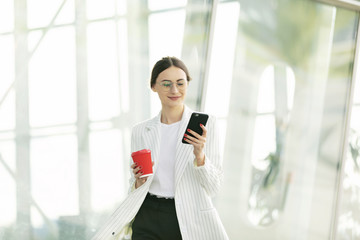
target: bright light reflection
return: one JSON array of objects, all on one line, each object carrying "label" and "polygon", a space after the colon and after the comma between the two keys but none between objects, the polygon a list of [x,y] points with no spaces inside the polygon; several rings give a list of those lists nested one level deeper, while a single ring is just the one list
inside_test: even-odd
[{"label": "bright light reflection", "polygon": [[113,21],[104,21],[106,22],[93,23],[88,28],[88,69],[89,91],[89,116],[92,121],[108,119],[118,116],[120,112],[119,82],[118,80],[116,48],[116,26]]},{"label": "bright light reflection", "polygon": [[186,6],[187,2],[187,0],[166,1],[158,0],[148,0],[148,5],[150,10],[153,11],[165,9],[172,8],[181,7]]},{"label": "bright light reflection", "polygon": [[272,65],[267,67],[266,67],[260,79],[259,89],[258,96],[258,102],[257,109],[258,113],[262,113],[273,112],[275,107],[274,108],[275,103],[274,86],[274,66]]},{"label": "bright light reflection", "polygon": [[351,128],[360,134],[360,106],[354,106],[351,114],[351,123],[350,121]]},{"label": "bright light reflection", "polygon": [[3,130],[15,129],[15,91],[12,89],[5,100],[0,107],[0,131]]},{"label": "bright light reflection", "polygon": [[[356,80],[354,91],[354,103],[356,104],[360,104],[360,76],[357,82]],[[359,68],[360,70],[360,67]]]},{"label": "bright light reflection", "polygon": [[116,0],[117,8],[117,14],[121,15],[126,14],[127,10],[127,1],[123,0]]},{"label": "bright light reflection", "polygon": [[96,0],[88,0],[86,1],[87,9],[87,17],[90,19],[104,18],[113,16],[115,13],[115,5],[114,0],[100,0],[102,1]]},{"label": "bright light reflection", "polygon": [[291,110],[293,106],[294,99],[295,85],[295,75],[293,71],[290,67],[286,67],[286,77],[287,81],[286,82],[287,86],[287,90],[288,110]]},{"label": "bright light reflection", "polygon": [[44,34],[42,30],[32,30],[34,31],[30,31],[30,33],[28,35],[28,45],[29,51],[30,53],[35,51],[35,47],[38,45],[40,40],[43,35]]},{"label": "bright light reflection", "polygon": [[73,0],[66,0],[66,2],[59,13],[55,21],[55,25],[59,24],[63,24],[70,23],[74,22],[75,18],[75,1]]},{"label": "bright light reflection", "polygon": [[251,160],[254,167],[263,170],[267,167],[268,161],[264,161],[270,152],[274,152],[276,150],[275,131],[275,120],[273,115],[267,115],[261,116],[256,117],[255,128],[252,152],[252,156]]},{"label": "bright light reflection", "polygon": [[205,111],[213,114],[219,117],[225,117],[228,115],[231,92],[231,85],[233,73],[233,66],[235,51],[234,52],[237,36],[239,14],[240,10],[240,6],[238,2],[232,2],[218,5],[217,15],[215,25],[215,29],[212,52],[212,57],[210,62],[209,79],[207,89]]},{"label": "bright light reflection", "polygon": [[0,99],[2,99],[5,93],[12,83],[13,83],[14,79],[14,40],[13,36],[9,35],[10,36],[0,36],[0,69]]},{"label": "bright light reflection", "polygon": [[[31,156],[30,160],[31,166],[31,189],[33,198],[45,214],[50,219],[58,219],[60,216],[75,215],[79,214],[78,195],[78,185],[73,183],[78,183],[77,160],[77,140],[75,135],[64,135],[45,138],[36,138],[31,140]],[[34,215],[33,222],[34,226],[39,226],[43,223],[43,219],[38,218]]]},{"label": "bright light reflection", "polygon": [[129,158],[123,158],[125,150],[122,147],[121,134],[119,130],[110,130],[108,131],[94,132],[90,134],[90,144],[91,166],[91,190],[92,196],[91,196],[93,208],[94,211],[99,212],[105,211],[113,209],[115,203],[119,202],[122,196],[125,196],[127,190],[124,183],[128,183],[128,179],[124,179],[124,172],[123,165],[128,166],[120,160],[129,161]]},{"label": "bright light reflection", "polygon": [[33,56],[29,64],[29,97],[30,119],[30,125],[34,127],[67,123],[72,123],[76,121],[76,89],[75,58],[74,54],[75,50],[75,35],[74,28],[70,27],[63,27],[50,30]]},{"label": "bright light reflection", "polygon": [[14,78],[14,40],[13,36],[0,36],[0,81],[0,101],[5,100],[0,107],[0,130],[6,130],[15,128],[15,95],[13,90],[8,94],[6,98],[4,98],[7,91],[13,83],[15,79]]},{"label": "bright light reflection", "polygon": [[[0,226],[6,226],[10,225],[14,223],[16,219],[16,190],[15,179],[12,178],[11,173],[8,172],[3,164],[0,161],[0,197],[1,201],[0,208]],[[13,141],[0,141],[0,152],[2,159],[11,170],[15,174],[15,146]],[[0,238],[1,240],[1,233]]]},{"label": "bright light reflection", "polygon": [[[0,33],[13,31],[14,25],[14,21],[9,21],[9,19],[13,19],[14,17],[14,1],[12,0],[1,0],[0,3]],[[0,45],[1,47],[1,43]]]},{"label": "bright light reflection", "polygon": [[[31,28],[35,28],[48,26],[55,15],[55,14],[59,9],[59,8],[64,0],[50,0],[52,1],[44,0],[27,0],[28,27]],[[69,18],[68,17],[72,14],[68,12],[62,16]],[[68,2],[72,2],[74,1],[68,0]]]},{"label": "bright light reflection", "polygon": [[130,98],[129,91],[130,93],[129,86],[129,80],[128,51],[128,47],[127,20],[123,19],[125,20],[120,20],[118,24],[119,43],[119,52],[117,53],[119,58],[120,66],[119,75],[120,73],[120,82],[121,86],[120,89],[121,93],[120,94],[121,100],[120,105],[121,103],[121,110],[124,112],[128,112],[130,109],[130,104],[129,100]]}]

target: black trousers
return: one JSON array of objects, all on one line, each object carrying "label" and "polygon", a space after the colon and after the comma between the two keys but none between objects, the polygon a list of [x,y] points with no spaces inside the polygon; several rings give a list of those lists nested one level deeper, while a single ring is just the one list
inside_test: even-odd
[{"label": "black trousers", "polygon": [[132,225],[133,234],[132,235],[132,240],[180,240],[182,239],[177,218],[176,214],[175,203],[174,199],[170,199],[160,198],[153,196],[148,193],[141,207],[136,216]]}]

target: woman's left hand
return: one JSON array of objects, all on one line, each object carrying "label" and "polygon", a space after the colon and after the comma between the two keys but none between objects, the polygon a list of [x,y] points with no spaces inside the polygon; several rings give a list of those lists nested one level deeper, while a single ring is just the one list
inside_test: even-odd
[{"label": "woman's left hand", "polygon": [[194,153],[197,164],[197,166],[201,166],[204,165],[205,161],[205,157],[204,148],[205,147],[207,130],[204,125],[200,124],[201,129],[202,127],[203,133],[202,135],[201,135],[189,129],[187,129],[187,132],[191,133],[194,137],[191,136],[187,134],[184,135],[184,140],[195,147],[193,152]]}]

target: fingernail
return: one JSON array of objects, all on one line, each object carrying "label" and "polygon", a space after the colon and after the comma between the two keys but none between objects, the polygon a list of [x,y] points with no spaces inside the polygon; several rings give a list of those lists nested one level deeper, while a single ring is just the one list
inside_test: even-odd
[{"label": "fingernail", "polygon": [[187,140],[185,137],[184,140]]},{"label": "fingernail", "polygon": [[190,132],[190,129],[187,129],[187,132]]},{"label": "fingernail", "polygon": [[140,167],[139,165],[139,169],[142,169],[141,165]]},{"label": "fingernail", "polygon": [[189,135],[185,134],[183,135],[186,137]]},{"label": "fingernail", "polygon": [[200,126],[203,126],[203,124],[200,124]]}]

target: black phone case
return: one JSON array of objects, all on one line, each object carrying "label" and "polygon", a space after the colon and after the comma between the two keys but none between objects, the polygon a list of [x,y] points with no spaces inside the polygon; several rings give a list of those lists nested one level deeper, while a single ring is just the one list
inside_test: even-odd
[{"label": "black phone case", "polygon": [[[187,133],[187,129],[193,130],[194,131],[201,135],[203,134],[203,131],[201,127],[200,128],[200,124],[203,124],[205,127],[209,116],[207,114],[195,112],[192,114],[186,129],[185,132],[185,134],[189,135],[193,137],[194,137],[193,135],[188,132]],[[186,144],[190,144],[184,140],[184,137],[182,140],[182,143]]]}]

